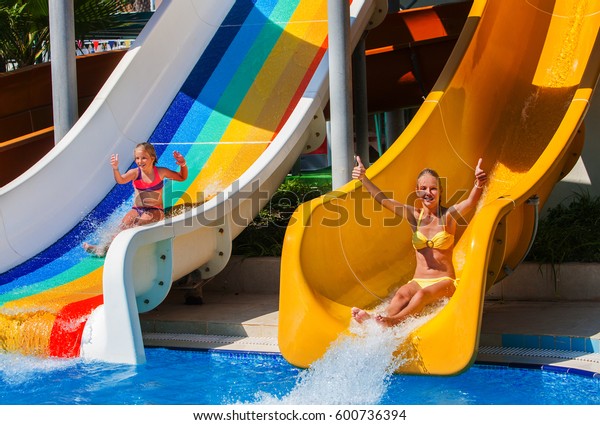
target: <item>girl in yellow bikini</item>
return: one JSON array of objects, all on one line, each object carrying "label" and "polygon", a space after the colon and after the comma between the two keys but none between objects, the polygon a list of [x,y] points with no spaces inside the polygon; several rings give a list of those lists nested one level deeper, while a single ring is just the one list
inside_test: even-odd
[{"label": "girl in yellow bikini", "polygon": [[[418,175],[416,191],[421,203],[421,208],[403,204],[387,196],[364,175],[366,170],[359,157],[357,157],[357,166],[353,169],[352,177],[361,181],[376,201],[399,216],[407,219],[413,231],[412,240],[416,255],[416,267],[413,279],[398,289],[386,309],[385,315],[375,315],[375,320],[384,326],[393,326],[404,320],[407,316],[421,312],[424,307],[442,298],[452,296],[457,284],[452,259],[452,251],[457,224],[456,218],[462,216],[476,206],[487,178],[487,174],[481,167],[482,159],[479,160],[475,169],[475,183],[467,199],[447,208],[440,205],[440,178],[434,170],[425,169]],[[372,317],[369,313],[355,306],[352,310],[352,317],[360,323]]]}]

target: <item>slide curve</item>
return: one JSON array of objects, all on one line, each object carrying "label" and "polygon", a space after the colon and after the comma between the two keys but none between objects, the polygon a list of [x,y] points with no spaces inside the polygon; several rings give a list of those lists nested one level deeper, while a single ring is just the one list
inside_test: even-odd
[{"label": "slide curve", "polygon": [[[138,314],[153,308],[164,300],[173,281],[199,268],[204,279],[221,271],[229,259],[232,241],[263,207],[302,153],[321,145],[326,132],[323,111],[328,98],[327,73],[327,0],[178,0],[164,1],[81,118],[57,146],[29,170],[0,190],[0,349],[29,355],[75,357],[134,364],[146,361]],[[148,140],[157,148],[159,166],[176,168],[172,153],[176,149],[185,156],[190,174],[186,181],[165,184],[165,206],[178,213],[157,224],[123,231],[114,239],[105,259],[92,257],[80,248],[84,241],[100,241],[132,205],[132,185],[115,185],[108,159],[117,152],[124,167],[136,144]],[[351,3],[351,37],[355,46],[367,25],[382,19],[386,10],[370,0]]]},{"label": "slide curve", "polygon": [[[411,122],[389,150],[366,171],[375,184],[400,201],[410,202],[417,174],[425,167],[435,168],[443,178],[442,203],[452,204],[464,197],[473,185],[475,164],[480,156],[490,178],[476,210],[459,232],[453,258],[460,282],[455,293],[440,312],[398,344],[396,355],[405,358],[398,373],[448,375],[460,373],[473,364],[477,351],[485,291],[517,267],[526,254],[535,233],[537,214],[557,181],[569,171],[579,157],[582,147],[581,126],[600,72],[600,2],[568,0],[475,0],[459,39],[439,79]],[[413,275],[414,259],[409,226],[378,206],[356,180],[329,194],[298,207],[286,232],[282,257],[279,326],[279,343],[282,354],[291,363],[304,368],[322,356],[332,342],[350,326],[350,307],[373,308]]]}]

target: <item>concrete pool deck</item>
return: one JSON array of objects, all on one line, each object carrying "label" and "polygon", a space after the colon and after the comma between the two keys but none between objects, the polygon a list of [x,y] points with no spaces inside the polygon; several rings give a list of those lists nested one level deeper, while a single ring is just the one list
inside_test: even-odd
[{"label": "concrete pool deck", "polygon": [[[252,272],[245,269],[243,274],[230,271],[218,281],[211,282],[204,288],[202,305],[185,305],[185,292],[174,287],[165,301],[154,310],[140,315],[145,345],[184,348],[234,350],[278,353],[277,336],[279,297],[278,292],[278,278],[266,279],[260,284],[252,283]],[[494,299],[493,294],[484,304],[479,352],[476,361],[505,364],[547,365],[565,370],[572,369],[600,375],[600,302],[563,300],[559,301],[503,300]],[[265,265],[260,263],[255,266],[264,273]]]}]

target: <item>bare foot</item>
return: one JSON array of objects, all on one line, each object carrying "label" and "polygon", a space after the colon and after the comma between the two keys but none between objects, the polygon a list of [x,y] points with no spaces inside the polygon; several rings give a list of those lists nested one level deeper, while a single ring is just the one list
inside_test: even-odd
[{"label": "bare foot", "polygon": [[100,247],[96,245],[92,245],[87,243],[88,242],[84,242],[83,245],[84,250],[89,253],[98,257],[102,257],[106,256],[107,248],[108,247]]},{"label": "bare foot", "polygon": [[380,315],[376,315],[375,318],[376,322],[381,325],[387,327],[392,327],[399,323],[399,321],[398,320]]},{"label": "bare foot", "polygon": [[363,310],[359,308],[355,307],[351,308],[352,316],[358,323],[362,323],[366,320],[370,319],[371,318],[370,314]]}]

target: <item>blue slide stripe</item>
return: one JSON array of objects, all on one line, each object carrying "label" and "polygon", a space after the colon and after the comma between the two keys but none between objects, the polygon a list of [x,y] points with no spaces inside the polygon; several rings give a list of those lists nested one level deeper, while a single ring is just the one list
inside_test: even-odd
[{"label": "blue slide stripe", "polygon": [[[99,204],[96,208],[83,218],[81,222],[51,246],[34,257],[10,270],[0,274],[0,287],[21,278],[24,278],[36,270],[64,256],[75,246],[78,246],[97,230],[98,226],[103,226],[114,210],[132,197],[132,190],[131,185],[116,185]],[[209,76],[203,82],[204,85],[216,68],[221,58],[220,49],[226,49],[226,42],[230,43],[233,39],[230,28],[239,28],[239,26],[233,25],[249,15],[253,8],[252,1],[236,1],[233,8],[225,19],[223,28],[228,21],[228,29],[219,33],[219,29],[214,39],[225,36],[225,41],[214,41],[212,50],[202,55],[202,64],[203,72]],[[165,150],[165,146],[158,145],[157,150],[158,155]],[[25,278],[31,284],[36,282]],[[163,125],[162,129],[168,128],[168,125]],[[20,284],[29,284],[23,280]],[[75,264],[79,259],[73,258]],[[197,90],[201,90],[200,83]],[[65,261],[65,267],[69,262]],[[193,79],[188,77],[188,81]],[[169,122],[164,119],[162,121]]]}]

